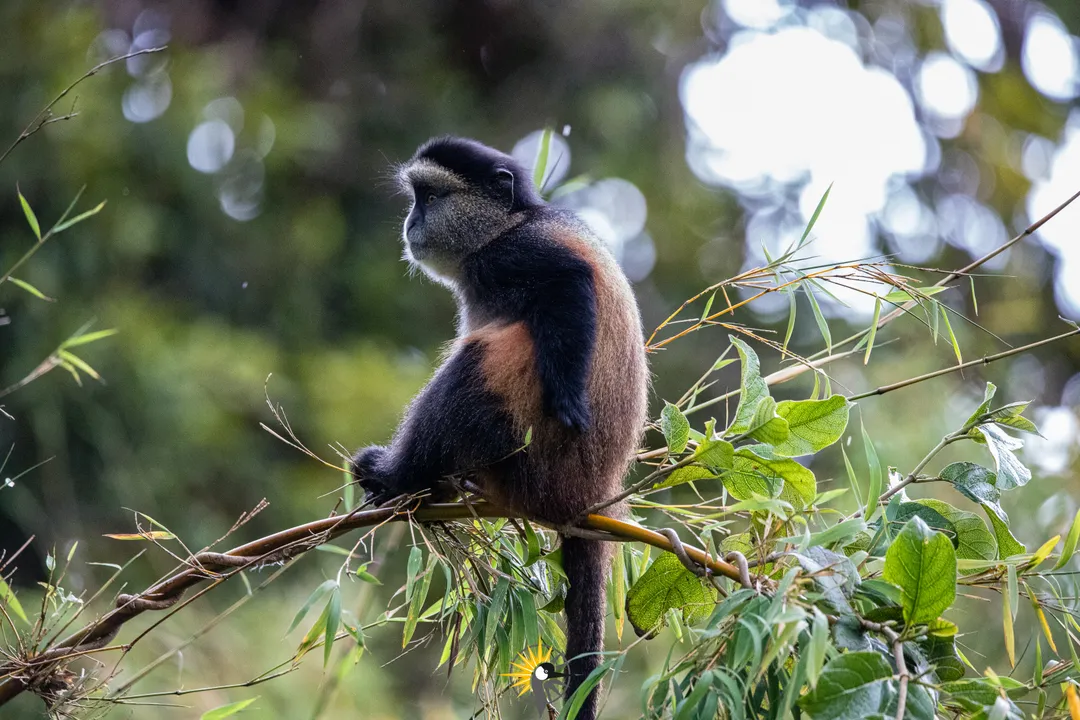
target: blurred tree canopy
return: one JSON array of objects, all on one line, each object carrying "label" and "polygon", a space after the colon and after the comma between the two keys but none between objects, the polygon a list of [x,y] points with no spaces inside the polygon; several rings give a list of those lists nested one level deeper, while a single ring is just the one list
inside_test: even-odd
[{"label": "blurred tree canopy", "polygon": [[[0,479],[49,460],[0,492],[0,548],[17,548],[32,534],[37,540],[20,560],[15,582],[29,586],[44,576],[44,553],[77,540],[86,559],[112,563],[124,549],[101,534],[133,531],[132,508],[152,515],[197,547],[213,542],[264,497],[270,505],[239,532],[253,536],[322,515],[332,506],[342,479],[264,432],[268,392],[309,447],[332,458],[328,444],[358,445],[384,440],[453,332],[453,299],[440,287],[407,275],[398,238],[404,205],[387,180],[392,167],[432,134],[467,134],[508,151],[545,125],[560,131],[570,175],[630,182],[564,200],[610,227],[647,208],[632,236],[615,236],[632,277],[648,330],[700,289],[753,265],[774,228],[806,221],[805,175],[754,185],[703,171],[702,127],[688,110],[687,79],[694,64],[717,63],[754,37],[797,27],[847,41],[862,64],[889,75],[906,91],[928,158],[922,168],[888,185],[889,198],[907,193],[935,220],[900,234],[887,205],[868,213],[866,256],[903,255],[921,232],[929,249],[915,265],[953,269],[988,250],[962,229],[975,227],[1003,240],[1031,222],[1030,195],[1066,164],[1072,135],[1080,132],[1079,73],[1059,92],[1039,83],[1027,48],[1040,17],[1077,57],[1080,7],[1068,0],[1040,3],[966,0],[991,13],[999,35],[998,59],[973,69],[947,31],[946,12],[958,1],[768,2],[761,18],[737,0],[703,4],[660,0],[576,2],[322,0],[305,3],[195,0],[8,1],[0,5],[0,141],[5,148],[52,97],[86,69],[112,55],[168,44],[168,50],[108,67],[55,108],[78,116],[43,127],[0,164],[0,268],[6,268],[33,242],[16,195],[16,184],[46,224],[59,215],[85,184],[84,203],[108,202],[103,212],[48,244],[20,276],[57,302],[0,287],[0,389],[14,384],[86,321],[120,332],[84,353],[105,380],[80,386],[56,372],[1,400],[0,458],[9,454]],[[980,370],[943,378],[859,406],[865,427],[883,433],[877,447],[885,463],[910,465],[995,380],[1007,401],[1035,398],[1035,416],[1047,437],[1031,449],[1037,479],[1016,493],[1025,508],[1013,528],[1018,536],[1065,522],[1077,508],[1080,344],[1074,340]],[[968,360],[1060,332],[1059,314],[1078,318],[1067,289],[1080,286],[1080,267],[1042,235],[1015,246],[991,270],[1010,279],[981,275],[940,298],[981,325],[954,323]],[[364,709],[364,717],[459,717],[472,705],[467,679],[432,677],[432,648],[383,665],[400,651],[390,638],[341,687],[326,718]],[[184,685],[248,679],[279,646],[277,635],[324,571],[315,556],[224,632],[189,650]],[[884,332],[869,369],[853,358],[832,368],[837,390],[855,392],[955,363],[949,343],[911,353],[919,322],[903,319]],[[654,415],[714,362],[725,337],[702,332],[653,355]],[[975,81],[974,100],[959,116],[936,112],[924,60],[945,55]],[[263,717],[307,717],[319,667],[263,687]],[[794,129],[814,111],[843,134],[866,134],[886,148],[894,139],[873,127],[848,127],[861,114],[826,106],[797,108],[787,120]],[[784,335],[787,305],[751,307],[737,320]],[[836,338],[866,325],[868,308],[826,307]],[[149,580],[173,566],[172,558],[150,552],[132,568],[133,580]],[[626,681],[608,706],[613,717],[636,712],[638,682]],[[792,339],[798,352],[817,350],[822,340],[808,323]],[[177,641],[212,615],[194,609],[178,619]],[[95,586],[108,575],[86,569],[68,581],[75,591]],[[640,680],[659,659],[645,652],[625,668]],[[823,224],[816,247],[850,247]],[[814,469],[820,479],[844,473],[832,455]],[[1080,213],[1069,211],[1055,222],[1075,239]],[[214,692],[189,702],[204,710],[229,698]],[[733,367],[711,392],[720,394],[739,382]],[[1056,204],[1080,188],[1055,183]],[[129,717],[162,717],[153,707],[130,709]],[[981,652],[1001,653],[994,640],[974,641]],[[836,202],[855,189],[840,182],[831,191]],[[806,395],[809,378],[780,392]],[[927,285],[938,276],[909,271]]]}]

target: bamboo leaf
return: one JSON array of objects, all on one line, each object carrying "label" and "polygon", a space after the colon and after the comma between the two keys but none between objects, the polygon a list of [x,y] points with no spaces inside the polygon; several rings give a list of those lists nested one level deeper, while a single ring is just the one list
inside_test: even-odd
[{"label": "bamboo leaf", "polygon": [[864,358],[864,365],[868,364],[873,347],[880,318],[881,304],[881,297],[875,297],[875,307],[872,322],[869,328],[868,338]]},{"label": "bamboo leaf", "polygon": [[90,210],[86,211],[75,217],[60,223],[53,228],[51,232],[57,234],[99,213],[106,206],[106,201],[103,201]]},{"label": "bamboo leaf", "polygon": [[40,225],[36,216],[30,205],[17,187],[17,194],[25,216],[28,223],[39,243],[42,239]]},{"label": "bamboo leaf", "polygon": [[8,280],[20,288],[32,295],[42,300],[49,302],[55,302],[55,299],[47,296],[38,289],[29,283],[17,278],[9,275]]},{"label": "bamboo leaf", "polygon": [[0,601],[7,605],[24,623],[28,623],[28,619],[20,603],[15,594],[3,579],[4,578],[0,577]]},{"label": "bamboo leaf", "polygon": [[963,363],[962,354],[956,337],[951,326],[945,306],[939,304],[942,321],[944,325],[948,335],[959,365]]},{"label": "bamboo leaf", "polygon": [[1068,533],[1059,558],[1052,570],[1058,570],[1065,566],[1072,558],[1075,552],[1078,540],[1080,540],[1080,510],[1078,510]]},{"label": "bamboo leaf", "polygon": [[200,720],[221,720],[230,717],[239,713],[255,702],[259,697],[256,697],[232,703],[215,708],[204,713],[200,716]]}]

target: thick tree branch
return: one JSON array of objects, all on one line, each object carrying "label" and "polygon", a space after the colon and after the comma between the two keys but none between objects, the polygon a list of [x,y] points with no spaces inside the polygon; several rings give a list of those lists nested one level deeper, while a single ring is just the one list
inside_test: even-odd
[{"label": "thick tree branch", "polygon": [[[244,544],[222,553],[206,552],[196,554],[187,560],[188,567],[134,595],[119,595],[114,609],[34,656],[0,665],[0,707],[54,672],[56,667],[76,654],[105,646],[127,622],[146,611],[165,610],[175,605],[189,588],[208,580],[215,580],[215,586],[247,567],[281,561],[307,552],[353,530],[390,521],[406,520],[425,523],[484,517],[494,518],[515,516],[504,509],[486,502],[426,504],[408,512],[391,507],[362,510],[305,523]],[[598,532],[611,541],[641,542],[673,553],[676,549],[671,540],[661,533],[624,521],[598,515],[590,515],[574,526],[553,528],[564,534],[587,533],[594,537]],[[722,575],[745,585],[746,571],[720,559],[712,558],[703,550],[680,543],[681,555],[717,575]]]}]

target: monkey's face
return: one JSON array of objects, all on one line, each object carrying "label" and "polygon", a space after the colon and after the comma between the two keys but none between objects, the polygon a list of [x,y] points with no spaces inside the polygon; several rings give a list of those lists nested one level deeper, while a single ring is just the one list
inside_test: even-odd
[{"label": "monkey's face", "polygon": [[421,159],[408,164],[399,173],[400,185],[413,201],[405,222],[403,234],[406,259],[418,265],[436,280],[452,285],[459,278],[461,261],[499,235],[506,226],[512,199],[506,196],[506,177],[494,173],[490,183],[473,183],[431,161]]}]

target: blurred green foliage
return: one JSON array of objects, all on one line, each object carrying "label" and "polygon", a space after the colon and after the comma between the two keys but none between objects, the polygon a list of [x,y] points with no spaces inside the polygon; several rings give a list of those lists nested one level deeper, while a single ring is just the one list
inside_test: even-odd
[{"label": "blurred green foliage", "polygon": [[[46,303],[10,286],[1,287],[0,388],[16,382],[88,320],[121,332],[84,353],[106,382],[77,386],[64,373],[51,374],[2,400],[0,456],[13,447],[5,475],[50,460],[0,493],[0,548],[12,550],[33,534],[37,539],[20,560],[15,583],[28,587],[44,576],[44,554],[78,539],[83,560],[121,563],[133,550],[101,534],[134,531],[133,508],[166,522],[191,548],[210,544],[264,497],[271,504],[234,535],[238,541],[328,513],[342,477],[287,447],[258,427],[270,419],[265,392],[284,407],[300,438],[328,459],[334,442],[352,447],[385,439],[453,332],[453,301],[440,287],[406,274],[397,237],[404,203],[386,181],[390,167],[432,134],[468,134],[505,149],[543,125],[572,127],[573,173],[630,179],[646,196],[657,265],[636,288],[647,328],[654,327],[687,296],[740,270],[745,252],[741,205],[732,193],[703,185],[687,168],[678,81],[682,66],[714,50],[707,31],[713,9],[673,0],[628,0],[622,3],[346,2],[35,2],[11,0],[0,5],[0,140],[4,147],[59,90],[108,54],[107,30],[130,35],[150,10],[167,19],[169,50],[153,60],[168,77],[168,107],[149,122],[132,122],[124,115],[124,101],[145,78],[114,65],[83,85],[56,112],[78,111],[78,117],[46,126],[0,163],[0,267],[7,267],[34,242],[15,193],[16,183],[42,219],[58,217],[85,183],[87,204],[108,200],[105,210],[43,247],[21,277],[58,301]],[[859,405],[883,464],[910,465],[981,395],[984,379],[997,381],[1006,401],[1036,398],[1036,405],[1070,408],[1061,390],[1080,368],[1080,346],[1076,341],[961,376],[944,378]],[[291,653],[299,637],[280,638],[297,608],[336,563],[315,553],[231,618],[139,685],[141,691],[245,681]],[[344,679],[321,717],[463,717],[474,704],[467,678],[434,676],[440,641],[386,665],[399,652],[397,638],[374,638],[358,669]],[[996,181],[989,204],[1008,219],[1022,202],[1028,181],[1007,164],[1001,136],[1021,128],[1054,138],[1065,123],[1065,107],[1042,99],[1026,84],[1013,53],[1000,74],[980,75],[983,101],[959,137],[942,144],[971,153]],[[1014,248],[1001,271],[1014,277],[977,279],[979,323],[1016,345],[1059,331],[1049,276],[1054,259],[1034,242]],[[882,333],[868,369],[854,357],[835,367],[834,389],[856,392],[954,363],[949,343],[911,353],[918,323],[901,320]],[[318,662],[308,662],[294,674],[256,689],[183,696],[179,718],[258,693],[258,717],[308,718],[320,683],[329,682]],[[218,98],[235,98],[243,118],[235,137],[238,176],[202,174],[189,163],[188,138]],[[1041,522],[1066,524],[1076,507],[1077,459],[1073,451],[1052,482],[1035,480],[1014,495],[1030,512],[1015,514],[1016,535],[1042,538]],[[702,331],[653,356],[655,414],[713,362],[725,339]],[[145,661],[188,635],[245,591],[234,586],[182,612],[136,654]],[[628,716],[640,706],[637,689],[664,652],[647,646],[629,659],[608,703],[610,717]],[[940,21],[929,9],[891,0],[853,5],[858,13],[906,13],[920,52],[942,47]],[[223,212],[220,197],[234,178],[256,185],[257,215],[242,222]],[[173,559],[152,550],[132,566],[128,583],[143,584],[172,568]],[[967,357],[1000,351],[1004,342],[954,321]],[[386,596],[403,581],[405,554],[392,552],[381,575]],[[81,566],[68,581],[72,591],[97,588],[109,569]],[[817,329],[805,322],[793,336],[792,347],[807,354],[821,347]],[[786,318],[751,310],[737,319],[784,333]],[[375,592],[350,610],[361,619],[377,615],[387,599]],[[929,265],[952,268],[966,263],[967,253],[948,245]],[[813,467],[819,479],[844,476],[843,462],[832,454]],[[1072,33],[1080,33],[1076,7],[1060,1],[1055,8]],[[26,696],[0,717],[29,717],[38,707]],[[942,300],[973,316],[970,293],[952,292]],[[131,707],[119,717],[171,717],[160,707]],[[779,391],[781,398],[807,395],[807,378]],[[996,638],[970,641],[977,651],[1001,654]],[[931,176],[918,189],[932,198],[943,180]],[[834,319],[834,336],[866,324]],[[733,367],[713,392],[738,385]]]}]

